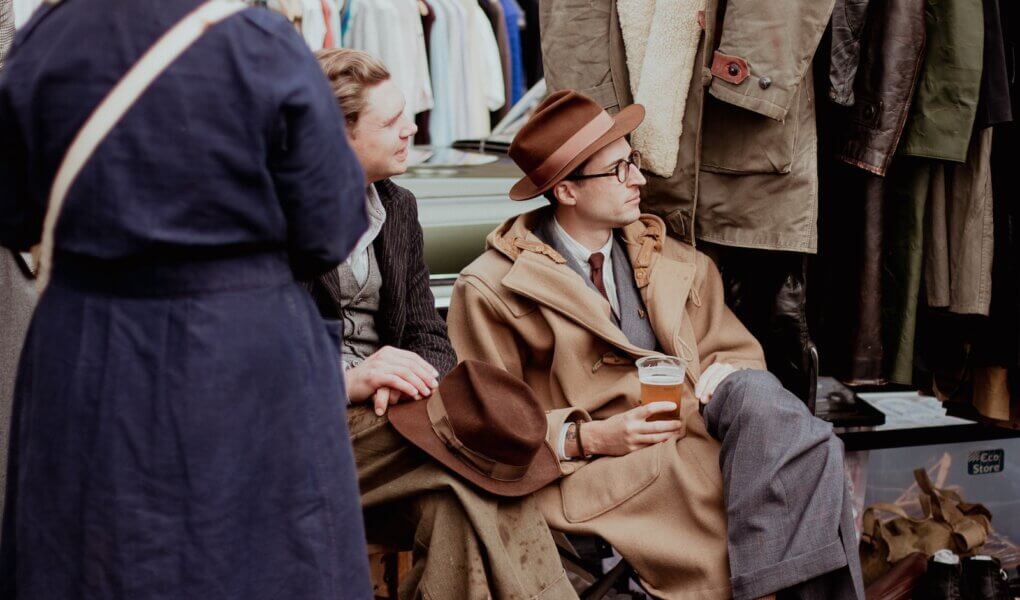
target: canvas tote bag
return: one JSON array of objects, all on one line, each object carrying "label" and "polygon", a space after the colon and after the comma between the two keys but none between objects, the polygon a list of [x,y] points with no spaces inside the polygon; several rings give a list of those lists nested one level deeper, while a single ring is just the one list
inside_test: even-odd
[{"label": "canvas tote bag", "polygon": [[41,293],[48,284],[52,268],[55,229],[67,194],[79,174],[99,145],[156,78],[200,38],[210,27],[247,7],[241,0],[209,0],[191,12],[159,38],[156,42],[128,71],[94,110],[69,146],[55,177],[49,196],[39,251],[37,287]]}]

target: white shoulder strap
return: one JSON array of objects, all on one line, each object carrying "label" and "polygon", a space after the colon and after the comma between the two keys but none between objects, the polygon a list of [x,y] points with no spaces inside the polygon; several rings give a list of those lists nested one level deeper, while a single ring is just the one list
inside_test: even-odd
[{"label": "white shoulder strap", "polygon": [[43,227],[37,285],[40,291],[48,284],[52,264],[55,228],[67,194],[79,174],[103,140],[158,76],[163,72],[213,25],[246,7],[240,0],[209,0],[190,13],[163,35],[131,68],[106,96],[89,117],[69,147],[55,177],[50,193]]}]

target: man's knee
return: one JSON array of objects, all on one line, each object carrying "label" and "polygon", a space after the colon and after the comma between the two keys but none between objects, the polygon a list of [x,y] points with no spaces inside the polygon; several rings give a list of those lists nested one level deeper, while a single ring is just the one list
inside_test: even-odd
[{"label": "man's knee", "polygon": [[720,389],[724,387],[729,388],[729,394],[758,396],[776,396],[779,390],[785,390],[779,380],[769,371],[758,369],[744,369],[737,371],[726,377],[720,385]]},{"label": "man's knee", "polygon": [[754,369],[744,369],[731,374],[723,380],[713,397],[713,403],[717,400],[728,405],[724,410],[735,411],[740,413],[771,414],[782,404],[788,402],[792,394],[782,386],[781,382],[769,371]]},{"label": "man's knee", "polygon": [[706,417],[711,429],[721,428],[725,429],[739,421],[759,423],[775,422],[776,426],[791,425],[796,422],[814,418],[802,401],[791,392],[783,387],[782,383],[771,372],[754,369],[747,369],[738,371],[730,375],[720,384],[706,410]]}]

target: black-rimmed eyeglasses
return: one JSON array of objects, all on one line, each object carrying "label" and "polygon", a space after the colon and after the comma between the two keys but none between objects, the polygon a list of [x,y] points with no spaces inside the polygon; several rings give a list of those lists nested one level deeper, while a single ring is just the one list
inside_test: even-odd
[{"label": "black-rimmed eyeglasses", "polygon": [[581,180],[606,177],[615,176],[620,184],[626,183],[630,172],[631,164],[639,170],[641,169],[641,153],[635,150],[626,159],[622,159],[615,164],[612,171],[604,173],[592,174],[580,174],[568,176],[566,180]]}]

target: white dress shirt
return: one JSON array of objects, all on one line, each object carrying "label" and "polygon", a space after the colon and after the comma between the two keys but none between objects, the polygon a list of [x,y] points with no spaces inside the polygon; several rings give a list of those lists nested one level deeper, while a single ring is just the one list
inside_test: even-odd
[{"label": "white dress shirt", "polygon": [[369,227],[359,240],[352,252],[345,262],[351,269],[353,274],[359,285],[363,286],[368,279],[370,258],[369,251],[380,232],[386,219],[386,211],[373,184],[368,186],[366,193],[366,202],[369,221]]},{"label": "white dress shirt", "polygon": [[591,266],[588,261],[592,254],[599,252],[604,255],[604,263],[602,271],[603,282],[607,297],[615,317],[620,318],[619,302],[616,289],[611,255],[614,244],[614,236],[610,235],[608,240],[603,247],[595,251],[591,251],[571,237],[554,218],[554,231],[558,238],[572,258],[579,263],[589,281],[591,277]]}]

